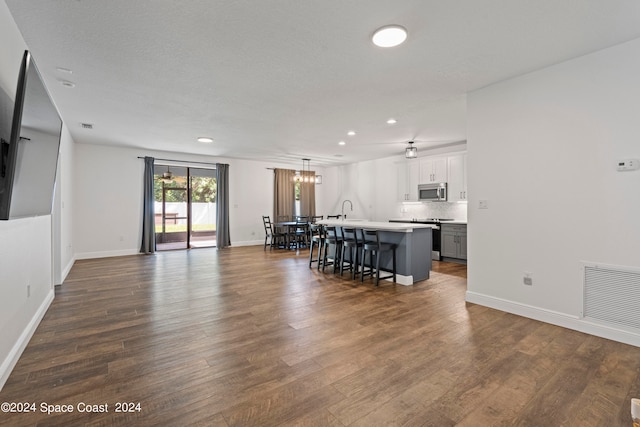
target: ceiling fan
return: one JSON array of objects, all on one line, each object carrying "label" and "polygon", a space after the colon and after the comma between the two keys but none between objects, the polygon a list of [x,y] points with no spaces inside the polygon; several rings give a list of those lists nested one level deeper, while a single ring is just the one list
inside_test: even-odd
[{"label": "ceiling fan", "polygon": [[178,176],[174,176],[174,174],[170,171],[170,167],[168,165],[167,167],[167,171],[165,172],[160,176],[160,175],[156,177],[156,179],[161,181],[166,184],[169,184],[175,181],[176,182],[182,182],[182,183],[186,182],[186,177]]}]

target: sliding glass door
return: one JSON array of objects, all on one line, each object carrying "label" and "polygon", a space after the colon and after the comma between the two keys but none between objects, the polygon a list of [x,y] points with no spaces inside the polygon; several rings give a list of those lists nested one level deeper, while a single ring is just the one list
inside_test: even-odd
[{"label": "sliding glass door", "polygon": [[190,247],[207,247],[216,245],[216,173],[215,169],[202,169],[190,168],[190,203],[191,223],[189,239]]},{"label": "sliding glass door", "polygon": [[215,170],[177,166],[166,166],[156,165],[154,169],[155,181],[154,193],[155,197],[155,214],[156,242],[157,250],[184,249],[195,247],[207,247],[216,245],[215,214],[216,183]]}]

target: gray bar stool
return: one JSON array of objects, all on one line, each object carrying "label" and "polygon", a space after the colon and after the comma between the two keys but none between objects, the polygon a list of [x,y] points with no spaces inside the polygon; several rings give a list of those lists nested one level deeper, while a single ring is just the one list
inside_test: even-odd
[{"label": "gray bar stool", "polygon": [[[358,254],[363,246],[363,242],[359,241],[356,232],[356,228],[352,227],[343,227],[342,228],[342,239],[343,237],[342,246],[340,268],[340,275],[342,276],[345,264],[347,264],[346,270],[352,272],[352,278],[354,281],[358,272]],[[348,260],[346,258],[344,253],[348,251],[349,255]]]},{"label": "gray bar stool", "polygon": [[[323,251],[325,243],[324,230],[324,226],[317,224],[310,224],[310,247],[309,268],[311,268],[313,262],[317,262],[317,268],[319,271],[321,263]],[[313,260],[313,252],[314,246],[317,246],[318,252],[317,259]]]},{"label": "gray bar stool", "polygon": [[[340,262],[340,257],[342,246],[342,238],[338,235],[336,226],[325,226],[324,229],[325,233],[324,244],[324,253],[322,259],[322,271],[324,272],[325,267],[328,265],[333,265],[333,272],[336,273],[338,266]],[[333,245],[334,251],[334,257],[332,263],[328,263],[327,257],[329,250]]]},{"label": "gray bar stool", "polygon": [[[391,278],[395,283],[396,279],[396,254],[397,244],[381,242],[379,232],[378,230],[372,230],[362,229],[362,238],[363,244],[361,266],[361,282],[364,282],[364,277],[369,275],[373,276],[373,272],[375,269],[375,285],[378,286],[380,279],[386,279]],[[392,251],[392,274],[388,276],[380,277],[380,263],[381,253]],[[369,269],[365,270],[365,263],[367,252],[369,255]],[[374,254],[376,259],[375,268],[373,266],[373,258]]]}]

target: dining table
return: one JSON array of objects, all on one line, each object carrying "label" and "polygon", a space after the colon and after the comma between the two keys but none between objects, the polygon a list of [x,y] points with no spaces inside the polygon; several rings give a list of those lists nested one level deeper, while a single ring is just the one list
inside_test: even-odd
[{"label": "dining table", "polygon": [[[305,228],[307,235],[308,233],[309,222],[287,221],[280,221],[275,223],[274,224],[274,229],[282,229],[286,228],[285,236],[286,238],[285,247],[291,249],[291,239],[293,236],[294,242],[297,242],[296,235],[296,230],[301,226]],[[294,245],[294,248],[298,249],[298,244]]]}]

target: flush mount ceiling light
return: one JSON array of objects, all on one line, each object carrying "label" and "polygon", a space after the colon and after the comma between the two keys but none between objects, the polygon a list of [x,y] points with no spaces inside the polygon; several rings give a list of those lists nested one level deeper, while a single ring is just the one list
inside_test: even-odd
[{"label": "flush mount ceiling light", "polygon": [[393,47],[397,46],[401,44],[406,40],[407,36],[407,30],[401,26],[397,25],[389,25],[380,28],[373,33],[372,39],[373,43],[377,46],[382,47]]},{"label": "flush mount ceiling light", "polygon": [[339,141],[338,144],[339,145],[343,146],[347,144],[346,143],[345,141]]},{"label": "flush mount ceiling light", "polygon": [[356,134],[356,132],[354,131],[348,131],[347,134],[349,136],[355,136]]},{"label": "flush mount ceiling light", "polygon": [[397,120],[393,118],[389,118],[391,119],[388,119],[386,123],[389,124],[396,124],[397,122]]},{"label": "flush mount ceiling light", "polygon": [[410,145],[406,148],[405,153],[405,157],[409,159],[417,158],[418,157],[417,148],[413,146],[414,142],[409,140],[408,144]]},{"label": "flush mount ceiling light", "polygon": [[198,142],[205,143],[212,143],[213,141],[213,139],[209,137],[198,137],[197,140]]}]

